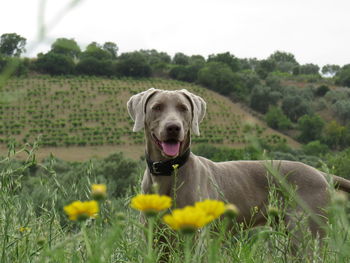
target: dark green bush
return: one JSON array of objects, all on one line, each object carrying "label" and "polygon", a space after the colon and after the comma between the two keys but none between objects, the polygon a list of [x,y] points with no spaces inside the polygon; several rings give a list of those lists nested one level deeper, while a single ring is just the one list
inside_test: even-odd
[{"label": "dark green bush", "polygon": [[265,119],[268,125],[269,126],[274,129],[283,130],[285,130],[291,128],[292,124],[292,123],[290,120],[283,112],[278,106],[271,106],[265,116]]}]

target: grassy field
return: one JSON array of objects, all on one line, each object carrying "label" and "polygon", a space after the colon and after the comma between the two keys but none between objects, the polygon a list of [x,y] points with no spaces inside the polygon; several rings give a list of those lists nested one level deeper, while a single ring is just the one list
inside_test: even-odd
[{"label": "grassy field", "polygon": [[[94,182],[101,182],[98,176],[101,172],[96,163],[88,162],[76,165],[70,176],[63,172],[67,170],[66,166],[54,159],[33,167],[33,156],[28,155],[28,163],[17,165],[11,159],[1,159],[0,164],[0,262],[5,263],[39,262],[46,263],[69,263],[74,262],[105,263],[156,262],[168,250],[170,263],[202,263],[251,262],[258,263],[273,262],[277,263],[296,262],[349,262],[350,258],[350,224],[348,212],[349,203],[344,195],[331,192],[333,199],[328,209],[329,224],[323,226],[328,235],[321,245],[319,239],[312,238],[307,228],[308,213],[297,215],[298,219],[293,231],[287,231],[287,226],[282,222],[286,212],[284,208],[286,204],[298,205],[292,189],[272,188],[269,200],[269,212],[266,216],[269,224],[251,229],[247,229],[254,221],[239,225],[234,218],[225,216],[206,225],[193,235],[188,235],[175,231],[164,225],[158,230],[159,234],[154,235],[154,230],[161,226],[163,215],[169,211],[162,212],[151,218],[153,224],[146,225],[140,224],[138,212],[130,208],[130,200],[139,190],[139,182],[122,196],[116,197],[114,190],[116,186],[111,183],[107,183],[108,192],[106,200],[100,201],[100,211],[95,219],[91,218],[85,221],[70,221],[63,210],[64,206],[75,200],[91,200],[90,185]],[[161,237],[168,237],[173,236],[174,242],[169,246],[159,241]],[[125,167],[113,173],[113,179],[125,174]],[[282,191],[285,200],[282,204],[277,191]],[[128,163],[126,167],[135,167],[136,163]],[[114,164],[124,162],[116,158]],[[259,207],[253,207],[253,211],[258,212]],[[136,174],[142,175],[141,168]],[[232,231],[226,231],[229,225]],[[292,241],[297,245],[292,247]]]},{"label": "grassy field", "polygon": [[207,143],[240,147],[246,145],[245,135],[248,129],[258,137],[263,139],[272,144],[286,141],[293,146],[298,145],[295,141],[277,132],[270,129],[263,123],[236,104],[224,97],[199,86],[177,81],[161,79],[146,79],[142,80],[128,79],[117,79],[113,80],[93,77],[78,77],[66,78],[43,76],[34,76],[36,77],[11,79],[3,90],[4,99],[0,105],[0,154],[6,153],[7,145],[16,142],[18,146],[39,139],[41,147],[37,153],[40,160],[51,153],[63,159],[80,161],[87,160],[92,157],[105,157],[114,152],[122,151],[131,158],[136,158],[143,154],[143,132],[132,133],[132,122],[126,111],[126,103],[130,96],[151,87],[162,89],[180,89],[185,88],[203,97],[208,103],[207,114],[201,126],[201,136],[192,138],[194,143]]}]

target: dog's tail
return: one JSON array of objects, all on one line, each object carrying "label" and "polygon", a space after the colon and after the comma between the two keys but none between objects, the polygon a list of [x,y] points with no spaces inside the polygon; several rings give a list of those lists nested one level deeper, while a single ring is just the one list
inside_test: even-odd
[{"label": "dog's tail", "polygon": [[350,181],[342,177],[337,176],[333,175],[333,179],[335,187],[343,191],[350,193]]},{"label": "dog's tail", "polygon": [[324,173],[326,172],[321,172],[321,173],[326,179],[326,180],[330,182],[330,181],[333,182],[334,187],[340,190],[350,193],[350,181],[342,177],[337,176],[332,174]]}]

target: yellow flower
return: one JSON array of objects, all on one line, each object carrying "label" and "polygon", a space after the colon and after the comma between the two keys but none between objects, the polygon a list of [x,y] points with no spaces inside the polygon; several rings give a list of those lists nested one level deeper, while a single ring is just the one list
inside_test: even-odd
[{"label": "yellow flower", "polygon": [[101,200],[105,198],[107,194],[106,195],[106,190],[107,188],[105,184],[92,184],[91,188],[91,192],[92,196],[95,200]]},{"label": "yellow flower", "polygon": [[201,209],[206,213],[211,216],[215,219],[221,216],[225,211],[225,205],[222,201],[214,200],[209,200],[209,199],[201,202],[197,202],[195,203],[195,207],[197,207]]},{"label": "yellow flower", "polygon": [[170,197],[169,196],[154,194],[140,194],[132,198],[130,206],[135,209],[144,212],[149,215],[156,213],[171,207],[172,201]]},{"label": "yellow flower", "polygon": [[181,209],[177,209],[173,210],[172,214],[168,214],[163,217],[163,221],[170,226],[173,230],[180,230],[186,233],[187,232],[193,233],[197,229],[201,228],[213,220],[214,218],[203,210],[197,207],[189,206],[184,207],[186,208]]},{"label": "yellow flower", "polygon": [[99,210],[98,202],[94,200],[90,201],[86,201],[84,202],[78,201],[76,201],[64,207],[65,214],[66,213],[69,217],[69,219],[74,221],[78,219],[79,220],[83,220],[89,218],[89,217],[96,218],[97,214],[98,214]]},{"label": "yellow flower", "polygon": [[28,232],[32,231],[31,230],[31,228],[27,227],[20,227],[19,230],[21,233]]}]

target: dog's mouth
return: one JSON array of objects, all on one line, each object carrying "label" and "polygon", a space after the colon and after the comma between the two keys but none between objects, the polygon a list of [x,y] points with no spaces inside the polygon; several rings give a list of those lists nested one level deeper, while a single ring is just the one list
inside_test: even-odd
[{"label": "dog's mouth", "polygon": [[179,155],[181,144],[182,142],[179,141],[175,139],[169,139],[165,141],[160,141],[153,133],[152,136],[156,144],[165,155],[171,157],[175,157],[178,155]]}]

